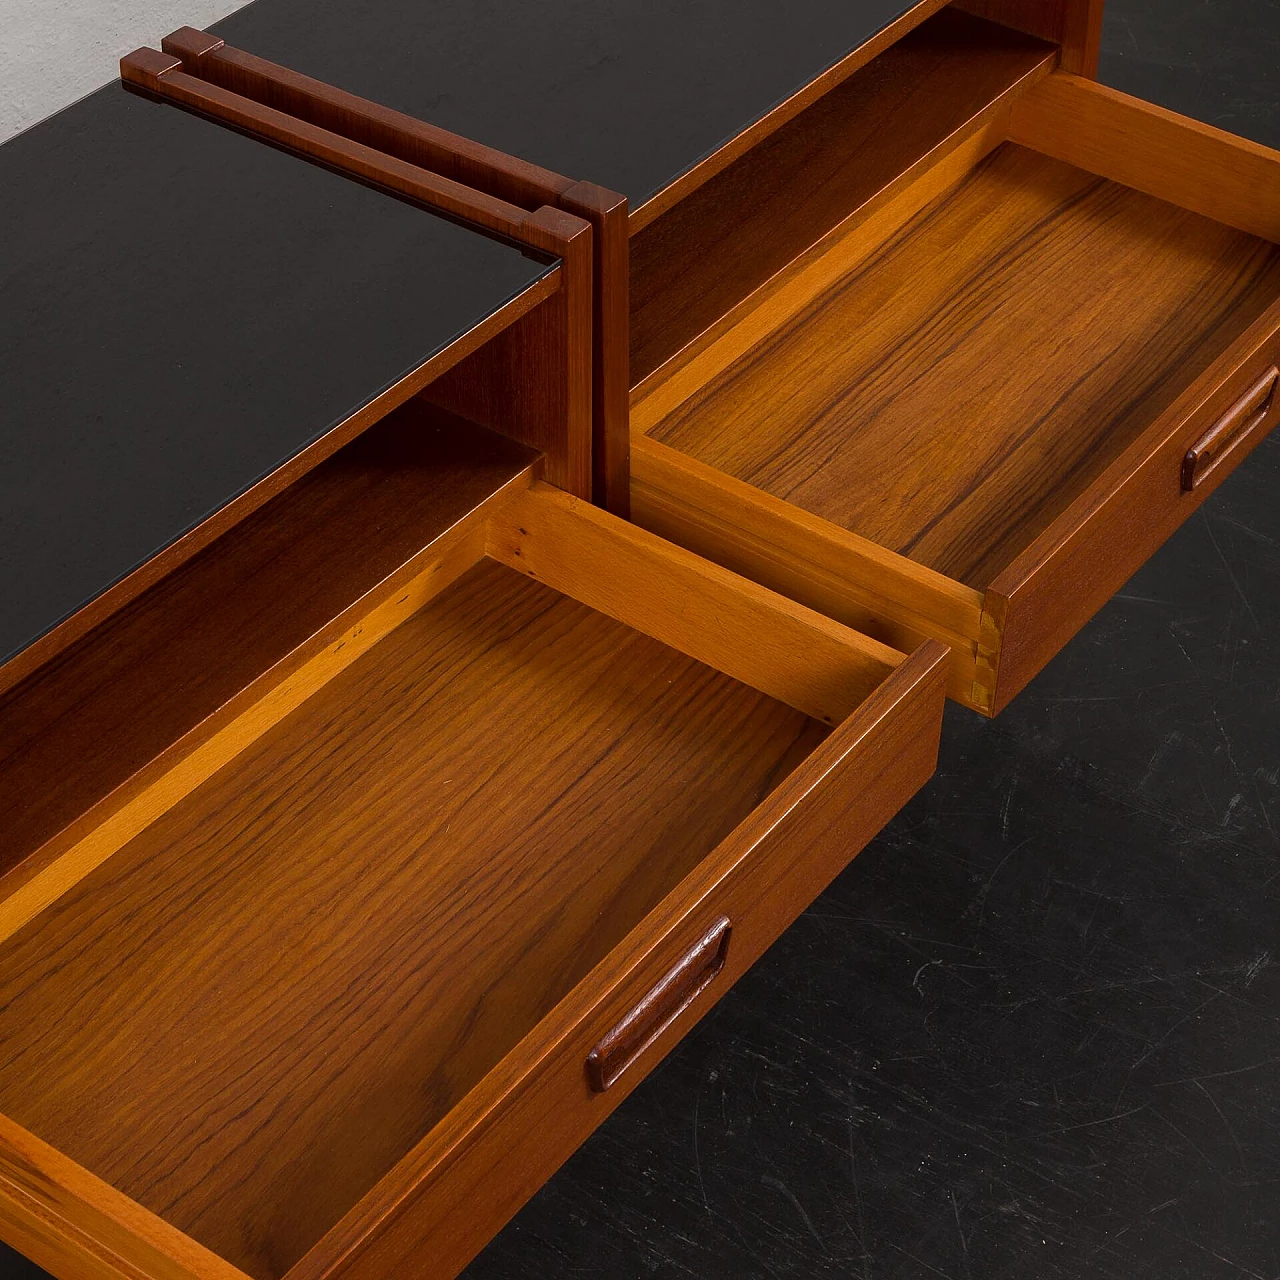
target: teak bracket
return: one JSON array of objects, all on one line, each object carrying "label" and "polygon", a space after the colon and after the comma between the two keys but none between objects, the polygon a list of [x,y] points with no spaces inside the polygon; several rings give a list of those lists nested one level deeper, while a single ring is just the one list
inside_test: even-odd
[{"label": "teak bracket", "polygon": [[[121,60],[121,73],[126,85],[192,110],[296,153],[494,234],[564,257],[558,248],[527,238],[528,218],[546,207],[588,222],[591,228],[591,464],[590,495],[595,502],[624,517],[629,514],[629,311],[628,210],[626,197],[589,182],[579,182],[226,45],[222,38],[185,26],[162,40],[163,53],[143,48]],[[413,192],[394,185],[403,165],[415,169]],[[323,155],[316,150],[317,132],[326,136]]]}]

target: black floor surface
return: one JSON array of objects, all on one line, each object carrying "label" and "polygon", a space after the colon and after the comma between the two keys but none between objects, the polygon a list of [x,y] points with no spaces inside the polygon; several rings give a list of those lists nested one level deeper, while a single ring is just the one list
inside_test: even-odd
[{"label": "black floor surface", "polygon": [[[1280,1276],[1280,434],[1272,437],[995,723],[949,706],[938,775],[466,1271],[466,1280],[847,1277],[851,1280],[1277,1280]],[[1280,147],[1280,4],[1272,0],[1110,0],[1102,75],[1107,82]],[[0,1275],[24,1280],[44,1274],[6,1253]]]}]

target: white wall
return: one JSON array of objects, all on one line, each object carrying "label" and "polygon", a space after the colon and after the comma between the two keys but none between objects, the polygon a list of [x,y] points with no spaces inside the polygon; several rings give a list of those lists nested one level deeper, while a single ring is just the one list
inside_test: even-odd
[{"label": "white wall", "polygon": [[0,0],[0,142],[114,79],[120,57],[143,44],[158,48],[162,36],[183,25],[202,27],[244,6],[247,0]]}]

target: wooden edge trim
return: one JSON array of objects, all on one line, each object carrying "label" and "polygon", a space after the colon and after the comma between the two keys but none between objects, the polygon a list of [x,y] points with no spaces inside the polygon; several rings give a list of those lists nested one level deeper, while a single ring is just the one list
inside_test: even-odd
[{"label": "wooden edge trim", "polygon": [[1096,79],[1101,50],[1105,0],[1076,0],[1068,6],[1062,38],[1062,55],[1063,69],[1069,72]]},{"label": "wooden edge trim", "polygon": [[630,507],[630,327],[628,206],[626,197],[591,183],[577,183],[560,194],[558,207],[590,221],[593,231],[593,305],[592,328],[593,403],[593,501],[626,520]]},{"label": "wooden edge trim", "polygon": [[630,227],[632,236],[731,164],[735,160],[784,125],[948,4],[950,0],[922,0],[859,47],[852,50],[807,84],[769,110],[766,114],[631,212]]},{"label": "wooden edge trim", "polygon": [[517,497],[490,525],[488,551],[492,557],[827,724],[840,723],[903,660],[900,653],[617,518],[539,482]]},{"label": "wooden edge trim", "polygon": [[949,695],[968,703],[975,674],[974,664],[983,605],[982,593],[647,437],[634,440],[633,503],[636,523],[726,568],[899,650],[908,653],[926,638],[935,638],[951,648]]},{"label": "wooden edge trim", "polygon": [[1081,76],[1061,72],[1049,77],[1014,105],[1010,127],[1010,140],[1272,242],[1280,242],[1280,152],[1156,106]]},{"label": "wooden edge trim", "polygon": [[5,1116],[0,1116],[0,1220],[4,1237],[37,1264],[57,1274],[83,1280],[249,1280],[248,1276]]},{"label": "wooden edge trim", "polygon": [[563,268],[559,265],[465,334],[394,383],[310,445],[114,585],[0,666],[0,695],[8,691],[221,536],[479,348],[563,288]]},{"label": "wooden edge trim", "polygon": [[447,178],[531,210],[541,204],[550,203],[574,185],[571,179],[444,129],[225,44],[221,38],[185,26],[162,39],[162,51],[181,60],[186,73],[413,164],[430,169]]},{"label": "wooden edge trim", "polygon": [[918,213],[961,181],[1006,139],[1010,96],[1031,86],[1051,71],[1055,55],[1048,55],[1043,63],[851,213],[804,253],[783,268],[645,378],[632,392],[632,433],[647,433],[748,351],[802,316],[833,284],[873,260]]},{"label": "wooden edge trim", "polygon": [[[683,929],[693,938],[698,930],[698,915],[714,891],[732,887],[748,872],[762,843],[801,815],[800,804],[849,769],[864,785],[871,802],[859,809],[871,836],[934,771],[941,720],[946,647],[929,640],[912,654],[665,897],[642,922],[518,1044],[287,1273],[283,1280],[313,1280],[393,1274],[405,1257],[377,1258],[377,1247],[406,1215],[513,1112],[519,1110],[566,1058],[565,1049],[582,1040],[584,1057],[596,1035],[588,1028],[609,1026],[612,1010],[624,1008],[646,983],[645,976],[662,947]],[[751,909],[770,910],[772,927],[736,934],[718,990],[731,985],[822,886],[792,884],[781,901],[751,903]],[[648,1065],[663,1057],[713,1002],[702,997],[644,1053]],[[585,1135],[576,1135],[567,1149],[556,1151],[533,1184],[499,1207],[504,1222]],[[643,1074],[637,1073],[597,1099],[591,1125],[599,1124]],[[449,1248],[439,1260],[443,1274],[454,1274],[488,1237],[469,1240],[462,1256]],[[841,851],[840,865],[823,869],[833,875],[861,849],[864,839]],[[907,785],[891,788],[880,785],[886,776],[903,777]],[[486,1210],[486,1228],[500,1226]],[[527,1103],[542,1116],[541,1102]],[[589,1087],[583,1071],[581,1089]]]},{"label": "wooden edge trim", "polygon": [[268,106],[186,73],[179,59],[148,49],[141,49],[120,59],[121,80],[126,85],[352,178],[518,243],[547,248],[529,237],[524,226],[531,215],[529,211]]},{"label": "wooden edge trim", "polygon": [[531,237],[545,236],[544,247],[560,256],[564,279],[565,351],[550,355],[564,364],[565,392],[563,433],[543,444],[546,456],[546,479],[570,492],[590,499],[593,487],[594,376],[593,361],[594,307],[594,230],[591,223],[569,212],[544,205],[528,217],[527,230]]},{"label": "wooden edge trim", "polygon": [[966,705],[988,717],[993,717],[997,711],[997,689],[999,684],[1001,655],[1008,610],[1008,600],[998,592],[988,590],[984,597],[974,668],[973,684]]},{"label": "wooden edge trim", "polygon": [[0,879],[0,941],[12,935],[248,747],[469,569],[485,554],[485,531],[490,516],[533,482],[536,463],[517,474],[378,585],[370,589],[318,633],[257,678],[220,708]]},{"label": "wooden edge trim", "polygon": [[[1000,668],[993,709],[997,714],[1117,589],[1218,486],[1242,458],[1276,426],[1274,413],[1265,414],[1232,446],[1232,459],[1191,493],[1180,488],[1183,455],[1205,423],[1228,409],[1243,389],[1280,356],[1280,301],[1276,302],[1058,517],[993,580],[985,595]],[[1080,581],[1080,554],[1088,548],[1104,570],[1090,590],[1063,597],[1060,591],[1065,580]],[[1040,597],[1058,584],[1059,609],[1071,622],[1045,636]],[[1128,545],[1127,553],[1118,553],[1117,546]]]},{"label": "wooden edge trim", "polygon": [[[629,381],[628,214],[626,197],[593,183],[575,181],[224,44],[221,39],[186,26],[163,39],[163,53],[179,60],[185,73],[345,139],[533,212],[544,205],[587,220],[593,229],[592,401],[593,434],[592,499],[625,519],[629,502],[629,433],[627,426]],[[561,239],[551,242],[551,251],[561,255],[572,229],[561,227]],[[171,74],[152,59],[145,59],[151,76]]]}]

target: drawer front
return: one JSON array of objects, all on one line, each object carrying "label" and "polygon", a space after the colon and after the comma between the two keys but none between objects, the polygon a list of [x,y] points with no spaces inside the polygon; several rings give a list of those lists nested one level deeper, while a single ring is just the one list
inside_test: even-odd
[{"label": "drawer front", "polygon": [[[978,662],[980,679],[994,684],[994,711],[999,711],[1201,503],[1280,419],[1276,374],[1280,363],[1280,303],[1274,303],[992,584],[988,592]],[[1008,135],[1012,141],[1266,241],[1280,244],[1280,153],[1074,75],[1048,76],[1014,106]]]},{"label": "drawer front", "polygon": [[1262,429],[1274,425],[1273,412],[1280,373],[1275,364],[1271,364],[1231,407],[1198,437],[1183,456],[1181,471],[1181,487],[1183,492],[1194,492],[1225,466],[1227,472],[1234,466],[1233,459],[1242,455],[1257,440]]},{"label": "drawer front", "polygon": [[947,657],[944,645],[925,643],[676,889],[495,1071],[472,1104],[432,1135],[391,1175],[402,1180],[397,1211],[379,1222],[352,1213],[320,1251],[299,1263],[294,1280],[333,1276],[378,1280],[394,1274],[444,1278],[457,1273],[929,777],[935,767]]},{"label": "drawer front", "polygon": [[991,587],[987,609],[1000,633],[994,709],[1000,711],[1196,509],[1280,421],[1280,305],[1275,306],[1072,505]]}]

